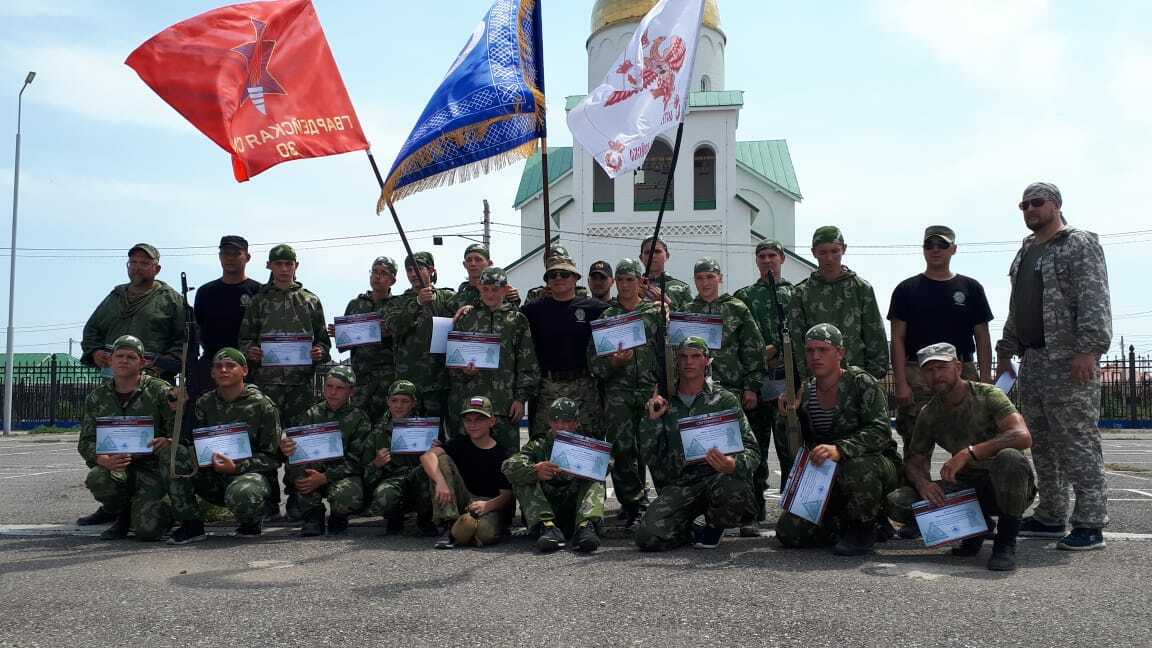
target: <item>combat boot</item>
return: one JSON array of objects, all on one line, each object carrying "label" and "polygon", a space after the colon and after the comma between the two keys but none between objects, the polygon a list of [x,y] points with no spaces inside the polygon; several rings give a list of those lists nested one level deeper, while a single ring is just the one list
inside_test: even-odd
[{"label": "combat boot", "polygon": [[346,533],[349,525],[349,516],[332,513],[328,516],[327,531],[329,535],[340,535]]},{"label": "combat boot", "polygon": [[860,556],[872,554],[875,542],[876,526],[875,520],[865,522],[854,522],[848,527],[833,548],[831,553],[841,556]]},{"label": "combat boot", "polygon": [[560,549],[565,546],[565,538],[562,532],[555,525],[552,521],[546,521],[540,523],[538,527],[538,537],[536,543],[537,549],[543,553],[551,553]]},{"label": "combat boot", "polygon": [[102,506],[91,514],[78,518],[76,522],[77,526],[89,526],[103,524],[115,521],[117,517],[116,514],[109,511]]},{"label": "combat boot", "polygon": [[123,539],[128,536],[130,529],[130,513],[127,508],[117,515],[112,525],[100,534],[100,540],[114,540]]},{"label": "combat boot", "polygon": [[596,551],[600,545],[600,539],[597,532],[596,523],[586,520],[585,519],[577,528],[573,536],[573,542],[574,548],[577,552],[586,553],[590,553]]},{"label": "combat boot", "polygon": [[300,532],[301,537],[313,537],[325,535],[325,512],[322,506],[319,508],[308,512],[303,515],[303,522]]},{"label": "combat boot", "polygon": [[1000,516],[991,556],[987,564],[988,569],[994,571],[1016,571],[1016,565],[1015,552],[1021,519],[1004,516]]}]

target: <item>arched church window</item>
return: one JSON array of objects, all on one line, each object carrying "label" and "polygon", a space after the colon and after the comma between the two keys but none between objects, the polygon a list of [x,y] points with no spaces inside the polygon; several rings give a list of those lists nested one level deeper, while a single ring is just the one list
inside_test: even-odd
[{"label": "arched church window", "polygon": [[714,149],[707,145],[702,145],[696,149],[693,157],[694,199],[694,210],[716,210],[716,155]]},{"label": "arched church window", "polygon": [[709,75],[702,75],[700,82],[700,91],[707,92],[711,90],[711,83]]},{"label": "arched church window", "polygon": [[599,163],[598,164],[594,158],[591,162],[593,173],[593,212],[614,212],[614,184],[613,179],[608,176]]},{"label": "arched church window", "polygon": [[[672,183],[672,179],[669,173],[672,160],[672,146],[662,139],[655,139],[641,169],[637,170],[634,175],[634,211],[659,211],[666,184]],[[666,207],[669,211],[674,209],[674,183],[669,189],[669,195]]]}]

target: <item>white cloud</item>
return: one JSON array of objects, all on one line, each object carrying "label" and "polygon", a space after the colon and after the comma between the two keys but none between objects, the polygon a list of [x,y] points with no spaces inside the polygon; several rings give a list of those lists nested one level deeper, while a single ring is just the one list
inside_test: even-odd
[{"label": "white cloud", "polygon": [[882,22],[891,29],[906,33],[926,46],[940,61],[958,68],[963,76],[975,82],[1006,87],[1049,90],[1061,86],[1065,39],[1045,24],[1049,11],[1049,0],[969,0],[962,2],[943,2],[936,0],[874,0],[873,9]]},{"label": "white cloud", "polygon": [[1130,120],[1152,122],[1152,50],[1128,49],[1122,53],[1116,66],[1109,87],[1110,92],[1119,105],[1121,113]]}]

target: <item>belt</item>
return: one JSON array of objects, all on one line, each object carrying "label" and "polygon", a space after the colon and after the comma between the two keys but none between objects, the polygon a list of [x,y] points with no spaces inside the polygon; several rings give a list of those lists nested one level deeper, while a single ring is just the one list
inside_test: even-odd
[{"label": "belt", "polygon": [[587,369],[576,369],[572,370],[564,370],[542,371],[543,377],[555,380],[577,380],[589,377],[590,375]]}]

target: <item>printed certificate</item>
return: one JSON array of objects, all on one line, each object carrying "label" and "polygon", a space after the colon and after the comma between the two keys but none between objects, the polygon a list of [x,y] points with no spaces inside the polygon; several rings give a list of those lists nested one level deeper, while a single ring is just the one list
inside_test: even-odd
[{"label": "printed certificate", "polygon": [[222,425],[193,429],[193,437],[197,460],[199,466],[210,466],[214,452],[234,461],[253,457],[247,424],[241,423],[230,423]]},{"label": "printed certificate", "polygon": [[936,506],[927,500],[916,502],[912,507],[922,534],[924,544],[930,547],[986,533],[988,528],[974,489],[965,489],[947,495],[942,505]]},{"label": "printed certificate", "polygon": [[339,316],[334,318],[335,342],[337,348],[341,350],[380,343],[382,338],[381,333],[381,320],[378,313],[364,313],[350,316]]},{"label": "printed certificate", "polygon": [[647,343],[646,333],[642,316],[639,312],[633,312],[596,320],[591,323],[592,337],[598,356],[609,355],[619,350],[625,350],[641,346]]},{"label": "printed certificate", "polygon": [[501,335],[497,333],[480,333],[457,331],[452,331],[447,334],[446,343],[446,366],[454,368],[465,368],[471,363],[476,369],[498,369],[500,363]]},{"label": "printed certificate", "polygon": [[338,423],[333,421],[317,424],[293,427],[284,429],[284,435],[293,439],[296,443],[296,450],[288,459],[289,464],[320,462],[332,459],[343,458],[344,450],[341,431]]},{"label": "printed certificate", "polygon": [[714,448],[727,455],[741,453],[745,449],[742,442],[740,425],[741,413],[737,408],[717,413],[700,415],[680,419],[678,425],[683,447],[685,463],[702,462],[709,449]]},{"label": "printed certificate", "polygon": [[96,434],[97,442],[95,450],[97,454],[152,454],[153,450],[147,445],[154,439],[154,427],[152,417],[115,416],[117,417],[96,417]]},{"label": "printed certificate", "polygon": [[405,419],[398,419],[394,421],[391,439],[390,452],[394,454],[421,454],[428,451],[438,436],[440,425],[440,417],[414,417]]},{"label": "printed certificate", "polygon": [[722,349],[724,316],[717,314],[703,314],[680,312],[673,312],[670,316],[668,327],[668,345],[678,345],[685,337],[694,336],[703,338],[708,344],[710,349]]},{"label": "printed certificate", "polygon": [[791,475],[785,489],[781,502],[781,508],[814,524],[820,524],[827,502],[838,465],[835,461],[828,459],[818,465],[810,461],[810,451],[806,447],[798,452]]},{"label": "printed certificate", "polygon": [[612,444],[593,438],[568,432],[557,432],[551,454],[550,461],[567,473],[597,481],[605,481],[608,473]]},{"label": "printed certificate", "polygon": [[449,317],[432,317],[432,332],[429,353],[446,353],[447,335],[453,328],[453,320]]},{"label": "printed certificate", "polygon": [[308,334],[267,334],[261,336],[260,345],[263,355],[261,363],[264,367],[280,367],[311,366],[313,362],[311,356],[311,349],[313,345],[313,337]]}]

